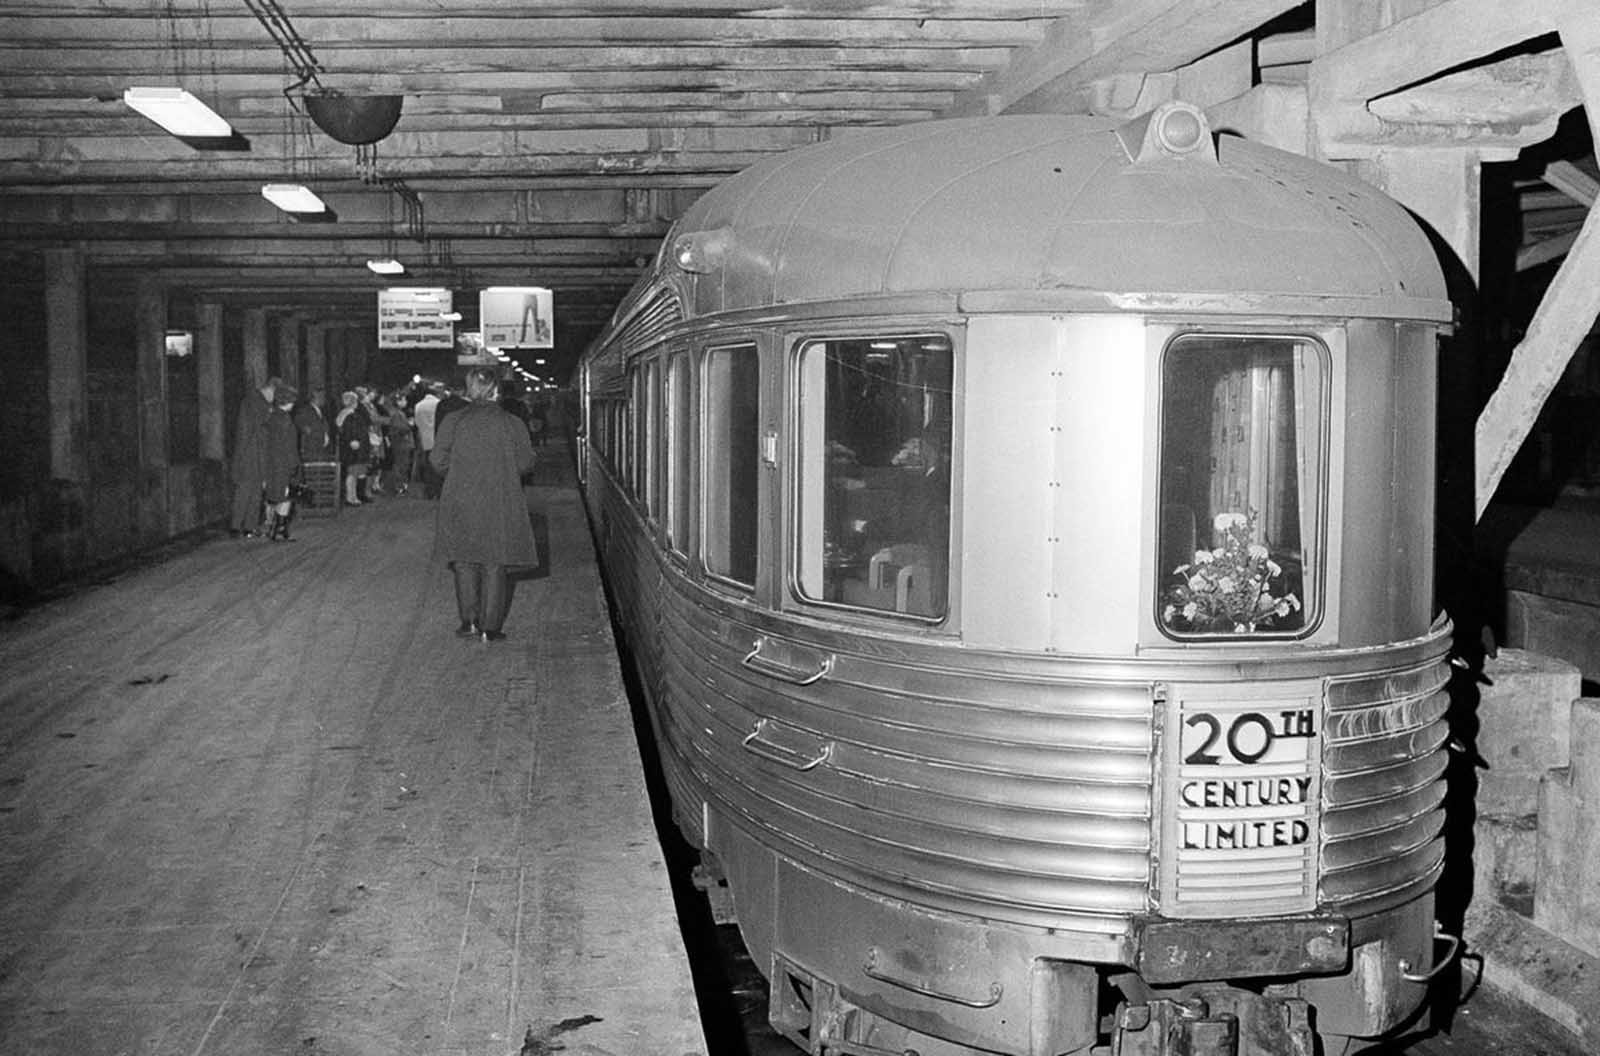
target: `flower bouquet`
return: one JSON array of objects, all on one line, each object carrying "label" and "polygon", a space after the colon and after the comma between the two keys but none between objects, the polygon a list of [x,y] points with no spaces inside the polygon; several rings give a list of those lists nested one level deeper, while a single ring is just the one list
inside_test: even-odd
[{"label": "flower bouquet", "polygon": [[1198,633],[1245,633],[1286,628],[1280,622],[1301,610],[1301,603],[1294,593],[1281,589],[1282,567],[1271,558],[1267,547],[1254,539],[1255,515],[1229,511],[1215,517],[1214,526],[1221,545],[1213,549],[1196,551],[1192,562],[1173,569],[1177,582],[1166,591],[1161,619],[1170,630]]}]

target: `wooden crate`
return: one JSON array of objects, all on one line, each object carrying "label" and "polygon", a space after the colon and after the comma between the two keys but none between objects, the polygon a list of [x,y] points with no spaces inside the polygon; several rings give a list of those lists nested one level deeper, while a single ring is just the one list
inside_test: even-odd
[{"label": "wooden crate", "polygon": [[331,461],[305,462],[302,467],[302,479],[311,492],[310,501],[301,502],[296,512],[298,516],[313,516],[336,515],[342,503],[342,492],[340,484],[340,468],[337,462]]}]

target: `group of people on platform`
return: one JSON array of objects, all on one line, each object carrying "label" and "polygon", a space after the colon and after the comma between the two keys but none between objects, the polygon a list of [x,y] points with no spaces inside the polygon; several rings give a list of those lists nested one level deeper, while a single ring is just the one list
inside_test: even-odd
[{"label": "group of people on platform", "polygon": [[[366,383],[340,394],[338,407],[330,411],[324,390],[314,389],[305,398],[292,386],[275,377],[244,397],[236,422],[231,471],[235,491],[229,531],[237,538],[287,540],[296,494],[304,494],[303,468],[310,464],[336,465],[344,506],[359,507],[382,495],[405,495],[417,484],[426,498],[438,499],[444,477],[429,462],[440,420],[469,403],[462,388],[450,388],[441,382],[420,380],[393,392],[381,392]],[[543,444],[547,425],[544,406],[528,404],[510,382],[498,381],[496,402],[523,422],[534,444]]]},{"label": "group of people on platform", "polygon": [[363,384],[341,394],[339,409],[330,419],[323,390],[313,390],[303,402],[294,388],[275,377],[245,397],[238,415],[231,468],[235,490],[230,530],[237,537],[288,541],[295,500],[303,485],[302,466],[312,463],[337,464],[345,505],[359,507],[381,494],[403,495],[418,481],[426,498],[438,499],[434,556],[452,567],[459,620],[457,635],[491,643],[505,639],[502,629],[510,601],[509,569],[539,566],[541,559],[521,486],[534,465],[534,445],[543,442],[547,420],[491,368],[468,369],[463,390],[420,381],[387,395]]}]

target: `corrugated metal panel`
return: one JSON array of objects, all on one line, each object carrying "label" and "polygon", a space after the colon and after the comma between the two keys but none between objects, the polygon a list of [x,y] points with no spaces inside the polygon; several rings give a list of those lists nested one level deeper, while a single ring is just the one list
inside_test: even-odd
[{"label": "corrugated metal panel", "polygon": [[[1149,898],[1152,706],[1146,685],[1078,685],[984,679],[960,670],[931,670],[862,655],[840,655],[823,686],[784,685],[749,673],[741,664],[750,634],[684,604],[662,623],[669,682],[679,688],[667,718],[669,740],[719,805],[764,842],[839,880],[931,907],[1046,927],[1060,926],[1069,914],[1127,915],[1144,911]],[[763,755],[747,743],[758,732],[775,750]],[[800,769],[825,753],[825,763]]]},{"label": "corrugated metal panel", "polygon": [[683,318],[682,304],[676,293],[668,288],[657,292],[626,320],[610,341],[611,346],[621,352],[624,362],[638,352],[650,347],[658,341],[662,332]]},{"label": "corrugated metal panel", "polygon": [[1443,815],[1448,665],[1440,661],[1417,669],[1331,684],[1328,693],[1328,713],[1324,763],[1324,831],[1321,898],[1330,907],[1348,909],[1414,890],[1434,878],[1443,862]]}]

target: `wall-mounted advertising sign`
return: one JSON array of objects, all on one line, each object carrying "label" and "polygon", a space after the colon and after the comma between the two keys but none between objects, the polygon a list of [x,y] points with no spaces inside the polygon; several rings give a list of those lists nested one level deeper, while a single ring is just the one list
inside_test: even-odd
[{"label": "wall-mounted advertising sign", "polygon": [[378,291],[378,345],[380,349],[451,349],[455,346],[454,331],[453,300],[451,291],[443,288],[393,287]]},{"label": "wall-mounted advertising sign", "polygon": [[534,287],[490,287],[480,291],[480,320],[483,343],[489,349],[530,348],[553,349],[553,294],[549,289]]}]

